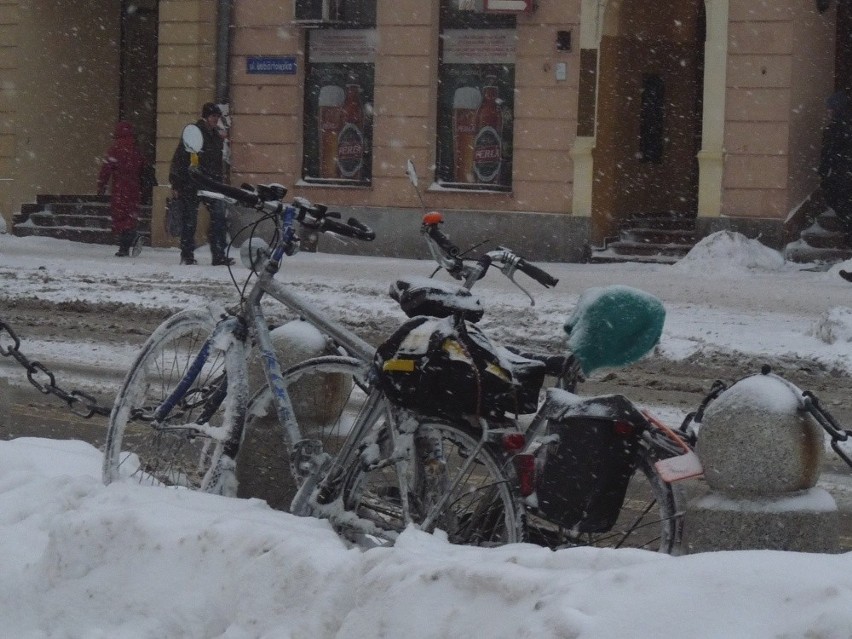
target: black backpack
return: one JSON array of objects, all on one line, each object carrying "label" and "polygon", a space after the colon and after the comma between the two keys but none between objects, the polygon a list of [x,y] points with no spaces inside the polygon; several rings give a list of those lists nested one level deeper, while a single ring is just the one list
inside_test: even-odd
[{"label": "black backpack", "polygon": [[379,385],[393,403],[427,415],[453,415],[466,414],[483,415],[501,413],[507,410],[517,412],[517,385],[513,377],[511,365],[479,329],[467,322],[455,322],[452,317],[440,319],[420,316],[407,321],[386,341],[378,347],[374,362]]}]

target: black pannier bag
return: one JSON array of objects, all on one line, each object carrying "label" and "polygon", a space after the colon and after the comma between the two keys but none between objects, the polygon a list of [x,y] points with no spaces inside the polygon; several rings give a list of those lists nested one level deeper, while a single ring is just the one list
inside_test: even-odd
[{"label": "black pannier bag", "polygon": [[[624,502],[628,484],[636,468],[639,446],[639,436],[642,430],[641,420],[628,419],[633,410],[618,417],[588,416],[589,410],[576,410],[574,415],[566,414],[549,422],[549,432],[559,436],[559,442],[549,446],[539,478],[537,489],[538,509],[548,520],[581,533],[597,533],[609,531],[616,522]],[[604,404],[613,403],[596,412],[604,415],[624,398],[619,396],[604,398]]]},{"label": "black pannier bag", "polygon": [[407,321],[386,341],[378,347],[375,362],[375,368],[380,386],[390,400],[398,405],[429,415],[487,414],[491,412],[517,411],[519,386],[513,378],[511,365],[481,331],[471,324],[461,323],[457,329],[453,318],[436,319],[422,316]]}]

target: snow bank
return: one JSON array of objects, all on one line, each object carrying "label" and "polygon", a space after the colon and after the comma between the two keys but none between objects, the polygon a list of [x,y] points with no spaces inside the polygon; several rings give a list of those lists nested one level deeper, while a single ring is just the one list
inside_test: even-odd
[{"label": "snow bank", "polygon": [[585,639],[688,637],[692,639],[801,637],[848,638],[852,622],[852,554],[836,556],[765,551],[723,552],[676,558],[640,550],[573,549],[554,552],[522,543],[494,549],[450,546],[441,536],[406,530],[394,548],[350,549],[323,522],[274,511],[258,500],[241,500],[117,483],[104,487],[99,481],[101,454],[94,447],[75,441],[20,439],[0,443],[0,616],[4,638],[85,637],[227,639],[404,637],[408,639],[500,638]]},{"label": "snow bank", "polygon": [[713,274],[735,274],[739,272],[755,270],[772,271],[783,269],[785,261],[781,253],[739,233],[730,231],[720,231],[705,237],[694,246],[685,257],[671,267],[675,270],[684,272],[707,273],[708,265],[712,265]]}]

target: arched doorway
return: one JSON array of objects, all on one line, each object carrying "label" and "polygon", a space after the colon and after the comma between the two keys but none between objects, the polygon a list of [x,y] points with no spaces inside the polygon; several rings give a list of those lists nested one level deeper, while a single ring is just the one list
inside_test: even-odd
[{"label": "arched doorway", "polygon": [[706,21],[703,0],[660,0],[651,8],[641,0],[614,0],[606,4],[599,48],[599,72],[596,137],[593,159],[592,225],[593,241],[599,242],[605,237],[615,235],[619,227],[636,218],[651,217],[676,221],[696,218],[698,207],[698,154],[701,149],[702,107]]}]

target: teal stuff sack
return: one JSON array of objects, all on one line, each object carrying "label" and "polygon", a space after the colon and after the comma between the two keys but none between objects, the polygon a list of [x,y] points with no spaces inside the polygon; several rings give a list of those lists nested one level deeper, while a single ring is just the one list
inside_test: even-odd
[{"label": "teal stuff sack", "polygon": [[638,360],[652,349],[660,339],[665,319],[665,310],[661,301],[649,293],[628,286],[615,285],[585,290],[572,314],[566,321],[564,328],[568,335],[568,346],[580,362],[584,375],[600,368],[624,366]]}]

